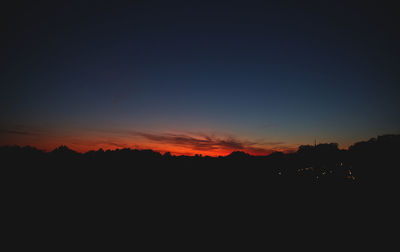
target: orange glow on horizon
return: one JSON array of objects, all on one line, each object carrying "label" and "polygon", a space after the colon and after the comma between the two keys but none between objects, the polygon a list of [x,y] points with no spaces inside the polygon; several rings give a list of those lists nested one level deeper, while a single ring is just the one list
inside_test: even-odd
[{"label": "orange glow on horizon", "polygon": [[296,148],[275,146],[271,147],[258,145],[244,141],[214,137],[195,136],[175,134],[145,134],[137,136],[127,135],[96,134],[91,132],[86,133],[80,132],[72,132],[64,135],[55,133],[46,135],[6,135],[0,139],[0,145],[6,145],[31,146],[49,152],[62,145],[64,145],[73,150],[80,153],[85,153],[89,151],[96,151],[100,149],[107,150],[112,150],[128,148],[142,150],[152,150],[162,154],[169,152],[173,155],[177,156],[181,155],[192,156],[198,154],[215,157],[228,155],[235,151],[242,151],[249,154],[257,156],[268,155],[275,151],[288,152],[294,151]]},{"label": "orange glow on horizon", "polygon": [[162,154],[169,152],[173,155],[178,156],[182,155],[189,156],[193,156],[197,154],[201,154],[203,156],[212,156],[210,157],[226,156],[230,154],[235,151],[242,151],[249,154],[256,156],[268,155],[275,151],[289,152],[293,149],[277,149],[261,151],[254,151],[246,149],[247,148],[241,149],[220,149],[200,150],[187,147],[178,146],[170,144],[153,144],[149,143],[133,144],[121,143],[119,147],[114,144],[100,143],[91,143],[90,141],[86,142],[84,141],[77,143],[73,141],[62,141],[62,142],[47,140],[42,141],[36,141],[35,143],[22,141],[18,141],[17,143],[7,144],[8,145],[31,146],[47,152],[51,152],[58,147],[64,145],[73,150],[80,153],[85,153],[89,151],[96,151],[100,149],[107,150],[112,150],[128,148],[132,149],[145,150],[149,150],[149,149]]},{"label": "orange glow on horizon", "polygon": [[209,150],[199,150],[193,149],[170,145],[165,145],[154,146],[150,147],[146,146],[141,147],[136,145],[129,146],[129,145],[122,147],[117,147],[113,145],[103,144],[96,144],[90,148],[89,146],[73,144],[60,144],[50,143],[46,144],[41,144],[37,146],[29,144],[23,146],[29,145],[45,151],[50,152],[59,146],[64,145],[73,150],[80,153],[85,153],[89,151],[96,151],[102,148],[104,151],[109,150],[123,149],[125,148],[141,150],[152,150],[159,153],[164,154],[168,152],[175,156],[185,155],[186,156],[193,156],[197,154],[201,154],[203,156],[212,156],[210,157],[226,156],[230,154],[235,151],[242,151],[249,154],[256,156],[268,155],[275,151],[291,152],[288,150],[271,150],[263,152],[256,152],[244,149],[239,149],[223,150],[219,149]]}]

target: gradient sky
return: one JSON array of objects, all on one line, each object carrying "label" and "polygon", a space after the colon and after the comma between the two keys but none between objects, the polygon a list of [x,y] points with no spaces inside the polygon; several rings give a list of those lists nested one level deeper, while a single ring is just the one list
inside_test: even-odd
[{"label": "gradient sky", "polygon": [[102,148],[149,148],[163,152],[170,151],[176,154],[190,154],[225,155],[234,150],[243,150],[253,154],[267,154],[274,150],[285,151],[295,150],[299,145],[317,142],[337,142],[342,149],[355,142],[390,133],[400,133],[400,81],[399,18],[396,9],[382,1],[358,4],[347,1],[323,1],[300,3],[305,1],[147,1],[112,1],[108,4],[97,1],[52,1],[39,3],[32,1],[5,7],[2,22],[0,94],[0,145],[13,144],[32,145],[49,151],[62,143],[78,151]]}]

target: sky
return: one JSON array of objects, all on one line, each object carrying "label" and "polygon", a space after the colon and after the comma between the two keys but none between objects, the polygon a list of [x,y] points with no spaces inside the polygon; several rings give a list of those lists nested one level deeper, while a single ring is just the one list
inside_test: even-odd
[{"label": "sky", "polygon": [[336,142],[342,149],[354,143],[384,134],[400,134],[400,83],[399,18],[395,7],[384,1],[369,2],[329,1],[146,1],[27,1],[4,7],[1,19],[2,39],[1,43],[0,110],[0,145],[29,145],[49,151],[62,144],[83,153],[88,150],[126,148],[151,149],[181,155],[201,154],[214,156],[225,155],[238,150],[257,155],[269,154],[274,151],[294,152],[300,144]]}]

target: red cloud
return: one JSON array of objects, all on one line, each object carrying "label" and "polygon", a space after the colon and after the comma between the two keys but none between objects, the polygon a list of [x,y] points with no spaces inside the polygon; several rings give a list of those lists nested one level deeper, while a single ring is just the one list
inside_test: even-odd
[{"label": "red cloud", "polygon": [[258,143],[254,142],[246,141],[242,141],[232,138],[223,139],[211,136],[194,137],[192,136],[181,134],[153,134],[140,132],[136,132],[132,134],[143,137],[148,140],[162,144],[170,145],[187,148],[198,152],[214,152],[219,154],[222,153],[227,153],[238,150],[247,152],[254,155],[264,155],[273,152],[273,150],[260,147],[257,147]]}]

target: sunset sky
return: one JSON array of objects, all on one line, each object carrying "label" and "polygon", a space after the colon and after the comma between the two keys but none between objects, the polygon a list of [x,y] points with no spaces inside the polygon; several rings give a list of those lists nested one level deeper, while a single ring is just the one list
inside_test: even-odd
[{"label": "sunset sky", "polygon": [[2,20],[0,95],[0,145],[30,145],[49,151],[62,144],[81,152],[100,149],[135,148],[189,155],[198,153],[215,156],[238,150],[261,156],[276,151],[294,151],[299,145],[317,142],[337,142],[342,149],[355,142],[390,133],[400,133],[400,42],[398,28],[399,18],[395,8],[381,1],[365,5],[352,4],[347,1],[318,1],[305,4],[300,1],[112,1],[108,4],[98,1],[52,1],[39,3],[31,1],[6,8]]}]

